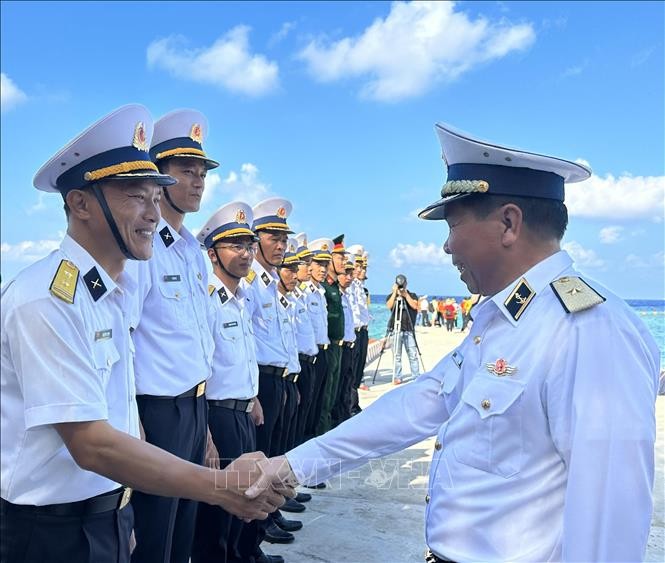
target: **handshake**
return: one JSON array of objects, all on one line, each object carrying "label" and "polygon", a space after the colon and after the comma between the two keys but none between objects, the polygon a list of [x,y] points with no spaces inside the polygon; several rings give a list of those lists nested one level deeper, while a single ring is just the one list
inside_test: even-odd
[{"label": "handshake", "polygon": [[291,498],[295,496],[295,488],[298,483],[286,457],[280,456],[268,459],[261,451],[244,454],[236,459],[223,470],[215,470],[215,485],[212,498],[206,502],[219,505],[228,512],[248,522],[255,519],[263,519],[283,505],[286,497]]}]

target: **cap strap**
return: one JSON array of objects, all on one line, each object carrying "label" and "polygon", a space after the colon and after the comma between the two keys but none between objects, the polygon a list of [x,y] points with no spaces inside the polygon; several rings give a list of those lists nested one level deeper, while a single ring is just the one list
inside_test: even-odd
[{"label": "cap strap", "polygon": [[118,174],[131,172],[139,170],[153,170],[157,172],[158,170],[157,166],[150,161],[144,160],[137,161],[123,162],[95,170],[84,172],[84,179],[88,182],[96,181]]},{"label": "cap strap", "polygon": [[104,214],[113,235],[123,255],[130,260],[138,260],[138,258],[131,253],[122,237],[101,189],[98,184],[92,184],[92,190]]},{"label": "cap strap", "polygon": [[157,153],[155,156],[157,160],[173,156],[180,155],[196,155],[206,157],[206,155],[204,151],[194,148],[176,148]]}]

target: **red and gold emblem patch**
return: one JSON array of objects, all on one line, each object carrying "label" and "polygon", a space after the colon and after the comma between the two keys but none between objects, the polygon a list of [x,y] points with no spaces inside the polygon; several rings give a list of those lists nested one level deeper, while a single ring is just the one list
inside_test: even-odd
[{"label": "red and gold emblem patch", "polygon": [[487,363],[486,367],[489,372],[500,377],[507,375],[511,375],[515,372],[517,368],[509,365],[505,359],[499,358],[493,363]]},{"label": "red and gold emblem patch", "polygon": [[327,251],[329,250],[329,246],[327,244],[323,244],[321,247],[322,252],[323,251]]},{"label": "red and gold emblem patch", "polygon": [[284,219],[286,216],[286,209],[283,207],[279,207],[276,212],[276,215],[280,218]]},{"label": "red and gold emblem patch", "polygon": [[194,141],[200,143],[202,143],[202,129],[200,124],[196,123],[192,125],[190,132],[190,138]]},{"label": "red and gold emblem patch", "polygon": [[242,209],[238,209],[236,213],[236,217],[235,219],[237,223],[246,223],[246,214],[244,210]]},{"label": "red and gold emblem patch", "polygon": [[147,139],[145,131],[145,127],[143,122],[138,122],[135,127],[132,145],[139,150],[144,151],[148,151],[149,148],[147,143]]}]

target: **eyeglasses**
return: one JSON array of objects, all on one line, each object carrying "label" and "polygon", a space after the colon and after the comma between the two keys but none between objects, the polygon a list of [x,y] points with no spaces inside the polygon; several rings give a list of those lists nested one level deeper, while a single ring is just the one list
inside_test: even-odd
[{"label": "eyeglasses", "polygon": [[244,252],[251,254],[255,254],[257,250],[257,243],[227,243],[229,244],[220,245],[219,248],[224,248],[229,249],[236,254],[240,254]]}]

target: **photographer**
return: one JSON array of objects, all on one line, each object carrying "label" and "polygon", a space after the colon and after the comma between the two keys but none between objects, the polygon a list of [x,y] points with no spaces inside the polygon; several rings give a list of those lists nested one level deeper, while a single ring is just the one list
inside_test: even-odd
[{"label": "photographer", "polygon": [[401,362],[402,346],[405,346],[409,361],[412,375],[415,379],[419,374],[418,354],[415,338],[415,322],[418,306],[418,296],[414,293],[407,290],[407,278],[399,273],[392,288],[392,293],[386,298],[386,305],[392,313],[389,322],[389,331],[395,330],[395,318],[397,309],[401,310],[401,328],[394,345],[395,364],[394,385],[402,384],[401,374],[402,370]]}]

